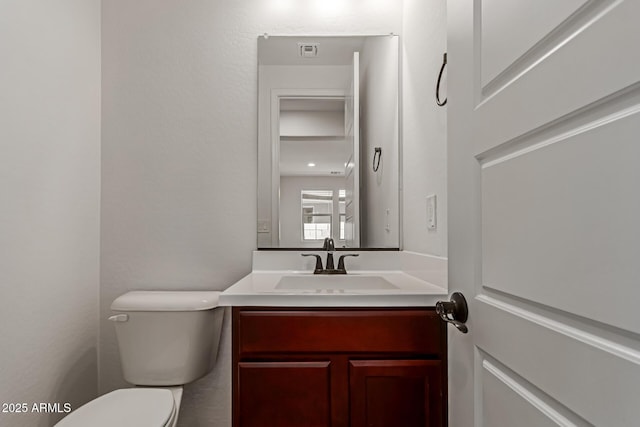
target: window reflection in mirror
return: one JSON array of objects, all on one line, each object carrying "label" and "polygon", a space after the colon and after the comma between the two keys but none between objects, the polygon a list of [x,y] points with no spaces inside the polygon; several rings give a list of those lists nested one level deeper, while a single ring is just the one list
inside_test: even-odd
[{"label": "window reflection in mirror", "polygon": [[[300,237],[302,242],[322,242],[326,237],[333,238],[337,245],[343,246],[345,238],[345,189],[340,189],[336,191],[330,190],[302,190],[300,198],[301,202],[302,225]],[[282,228],[289,228],[294,225],[287,227],[286,225]]]},{"label": "window reflection in mirror", "polygon": [[333,206],[333,191],[329,190],[303,190],[301,193],[302,215],[302,241],[322,241],[326,238],[332,238]]}]

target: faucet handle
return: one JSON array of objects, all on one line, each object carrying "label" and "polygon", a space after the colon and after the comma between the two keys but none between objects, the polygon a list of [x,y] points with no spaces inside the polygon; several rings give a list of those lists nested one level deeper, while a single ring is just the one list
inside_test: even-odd
[{"label": "faucet handle", "polygon": [[316,254],[306,254],[304,253],[300,255],[305,257],[314,256],[316,259],[316,263],[314,271],[314,274],[318,274],[322,272],[323,271],[322,260],[320,255]]},{"label": "faucet handle", "polygon": [[338,266],[338,268],[336,269],[344,271],[346,274],[346,271],[344,263],[344,258],[350,256],[357,257],[360,255],[358,254],[344,254],[339,257]]}]

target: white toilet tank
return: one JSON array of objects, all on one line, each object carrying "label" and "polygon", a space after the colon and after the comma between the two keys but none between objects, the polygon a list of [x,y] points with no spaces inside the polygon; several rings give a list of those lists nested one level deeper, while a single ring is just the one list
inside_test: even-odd
[{"label": "white toilet tank", "polygon": [[120,296],[112,303],[111,308],[116,314],[108,318],[114,322],[120,352],[122,368],[125,380],[135,385],[166,386],[187,384],[207,374],[214,365],[217,355],[224,313],[224,309],[218,306],[219,292],[180,291],[133,291]]}]

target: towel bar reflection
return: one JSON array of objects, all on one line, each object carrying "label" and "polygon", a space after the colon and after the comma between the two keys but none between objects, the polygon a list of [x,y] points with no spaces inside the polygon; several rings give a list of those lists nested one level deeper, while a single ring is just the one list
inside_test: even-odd
[{"label": "towel bar reflection", "polygon": [[443,61],[439,74],[436,87],[436,102],[438,106],[442,106],[446,105],[447,101],[447,98],[444,99],[444,101],[440,101],[440,89],[443,73],[447,64],[447,53],[445,52],[443,56]]},{"label": "towel bar reflection", "polygon": [[382,150],[381,147],[376,147],[374,148],[373,167],[373,171],[376,172],[378,171],[381,159],[382,154]]}]

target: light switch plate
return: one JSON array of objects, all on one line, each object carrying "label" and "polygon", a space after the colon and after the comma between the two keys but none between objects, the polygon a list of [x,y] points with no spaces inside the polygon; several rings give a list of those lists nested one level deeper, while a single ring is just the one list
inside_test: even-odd
[{"label": "light switch plate", "polygon": [[436,217],[437,219],[437,212],[436,195],[428,195],[427,198],[427,228],[430,230],[435,230],[437,226]]}]

